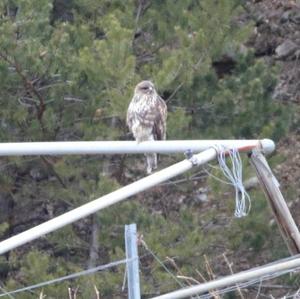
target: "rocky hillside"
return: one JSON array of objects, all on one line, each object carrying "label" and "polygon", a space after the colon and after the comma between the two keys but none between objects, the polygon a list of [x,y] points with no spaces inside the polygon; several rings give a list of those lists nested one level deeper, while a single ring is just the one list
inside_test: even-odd
[{"label": "rocky hillside", "polygon": [[280,65],[280,72],[279,81],[275,89],[274,95],[274,99],[294,103],[299,105],[300,99],[300,87],[299,83],[300,71],[299,65],[300,51],[300,34],[299,30],[300,26],[300,4],[295,1],[260,1],[251,7],[256,12],[253,12],[257,21],[257,28],[252,43],[256,50],[256,54],[259,56],[266,56],[275,61]]},{"label": "rocky hillside", "polygon": [[[290,199],[295,205],[300,199],[300,131],[300,5],[299,1],[277,0],[267,1],[251,1],[247,5],[249,16],[255,20],[256,24],[256,29],[248,44],[254,47],[257,57],[263,57],[271,64],[276,63],[279,67],[279,79],[273,95],[274,100],[286,103],[286,108],[289,112],[294,114],[293,123],[293,132],[280,140],[277,146],[277,153],[283,157],[283,161],[275,168],[276,174],[280,181],[284,190],[291,188],[294,190]],[[297,222],[300,223],[300,217]]]}]

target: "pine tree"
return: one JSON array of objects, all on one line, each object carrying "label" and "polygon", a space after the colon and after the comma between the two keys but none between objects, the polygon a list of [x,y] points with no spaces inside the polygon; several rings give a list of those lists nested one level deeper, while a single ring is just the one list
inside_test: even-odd
[{"label": "pine tree", "polygon": [[[275,83],[276,68],[256,59],[251,51],[241,45],[249,36],[253,24],[240,24],[238,17],[243,11],[237,0],[219,1],[172,1],[71,0],[58,0],[5,0],[0,3],[0,138],[1,142],[83,140],[121,140],[130,138],[125,123],[126,110],[136,83],[143,79],[152,79],[167,102],[169,111],[168,126],[168,139],[211,138],[243,138],[280,136],[288,128],[288,118],[279,105],[271,101],[271,93]],[[123,225],[129,222],[137,222],[140,229],[146,232],[150,244],[161,257],[168,255],[166,248],[171,244],[180,244],[171,249],[172,256],[186,257],[186,264],[179,265],[185,273],[192,273],[194,264],[191,255],[209,251],[209,243],[220,238],[217,234],[207,238],[199,228],[198,218],[192,208],[183,205],[176,217],[153,216],[145,203],[135,201],[122,204],[120,209],[113,208],[65,228],[7,255],[0,263],[4,265],[0,275],[6,282],[5,287],[12,289],[58,276],[123,257]],[[138,157],[95,157],[72,156],[66,157],[1,158],[0,188],[1,192],[0,229],[1,240],[109,192],[141,175]],[[93,298],[93,283],[98,284],[103,298],[125,298],[116,287],[122,284],[124,267],[111,272],[79,280],[82,298]],[[167,287],[157,283],[169,279],[161,268],[148,280],[143,282],[144,292],[152,292],[154,284],[161,293],[178,286],[173,282]],[[45,289],[49,298],[65,298],[67,283]],[[154,193],[146,200],[163,202],[164,198]],[[192,192],[193,186],[187,184],[181,192]],[[99,238],[99,243],[92,237],[94,231]],[[97,244],[96,257],[91,249]],[[168,163],[167,159],[161,162],[163,166]],[[190,244],[188,251],[183,242]],[[28,298],[22,295],[15,298]]]}]

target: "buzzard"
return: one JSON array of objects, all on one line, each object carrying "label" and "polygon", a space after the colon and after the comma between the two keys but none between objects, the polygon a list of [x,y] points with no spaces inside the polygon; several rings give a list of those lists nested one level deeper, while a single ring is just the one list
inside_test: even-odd
[{"label": "buzzard", "polygon": [[[134,92],[134,95],[129,105],[127,113],[127,124],[134,137],[138,143],[145,141],[160,140],[166,140],[166,129],[167,107],[163,99],[160,97],[155,89],[154,84],[150,81],[143,81],[136,85]],[[157,168],[157,153],[146,154],[147,164],[147,173],[150,174],[152,170]]]}]

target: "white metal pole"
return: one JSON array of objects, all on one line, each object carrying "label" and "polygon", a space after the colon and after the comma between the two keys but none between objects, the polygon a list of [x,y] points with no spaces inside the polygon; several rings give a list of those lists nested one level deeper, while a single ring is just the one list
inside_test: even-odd
[{"label": "white metal pole", "polygon": [[263,139],[261,140],[179,140],[157,141],[147,141],[139,143],[132,141],[77,141],[71,142],[67,141],[63,142],[35,142],[13,143],[0,143],[0,156],[14,156],[37,155],[63,155],[86,154],[130,154],[151,153],[168,154],[181,152],[182,153],[188,150],[190,150],[195,153],[201,152],[209,148],[222,145],[231,148],[244,148],[249,150],[258,147],[265,153],[270,153],[275,150],[275,145],[273,141],[269,139]]},{"label": "white metal pole", "polygon": [[190,169],[195,165],[201,165],[208,162],[216,157],[216,149],[210,148],[203,152],[193,156],[192,159],[186,159],[171,166],[119,189],[109,194],[103,196],[68,212],[41,224],[6,240],[0,242],[0,254],[4,253],[28,242],[76,221],[98,211],[154,186],[176,176],[185,172]]},{"label": "white metal pole", "polygon": [[295,269],[300,267],[300,259],[299,257],[292,260],[279,262],[274,264],[267,265],[241,272],[228,276],[215,280],[176,291],[155,297],[150,299],[172,299],[189,298],[192,296],[201,294],[208,291],[222,288],[231,286],[240,283],[249,281],[253,279],[257,279],[261,278],[265,276],[284,271]]},{"label": "white metal pole", "polygon": [[125,225],[125,244],[127,264],[126,265],[127,269],[128,295],[128,299],[141,299],[140,290],[139,267],[138,245],[137,238],[137,227],[135,223],[129,225]]}]

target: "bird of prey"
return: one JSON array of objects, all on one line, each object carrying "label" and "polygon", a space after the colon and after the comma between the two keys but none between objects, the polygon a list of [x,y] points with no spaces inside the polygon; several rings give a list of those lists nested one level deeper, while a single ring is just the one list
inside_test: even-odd
[{"label": "bird of prey", "polygon": [[[166,140],[166,129],[167,107],[163,99],[158,94],[152,82],[146,80],[137,84],[134,91],[134,95],[129,105],[127,113],[127,124],[135,139],[139,143],[144,141],[161,140]],[[157,168],[157,153],[146,154],[147,166],[147,173],[150,174],[152,170]]]}]

